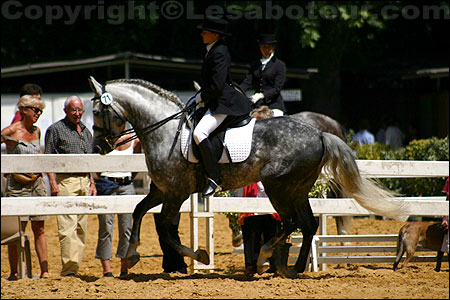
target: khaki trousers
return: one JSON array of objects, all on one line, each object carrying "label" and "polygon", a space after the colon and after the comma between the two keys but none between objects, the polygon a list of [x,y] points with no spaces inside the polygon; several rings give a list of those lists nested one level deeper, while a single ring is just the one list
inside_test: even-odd
[{"label": "khaki trousers", "polygon": [[[88,215],[57,215],[58,231],[58,235],[60,243],[62,268],[61,275],[76,274],[81,264],[84,250],[87,231],[88,219]],[[88,196],[90,181],[88,176],[74,176],[70,174],[57,174],[57,181],[60,192],[60,196]]]}]

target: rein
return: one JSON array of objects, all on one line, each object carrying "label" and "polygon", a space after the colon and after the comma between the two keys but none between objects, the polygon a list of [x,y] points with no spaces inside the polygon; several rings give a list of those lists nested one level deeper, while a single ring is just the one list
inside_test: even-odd
[{"label": "rein", "polygon": [[130,133],[134,133],[134,135],[127,139],[117,144],[116,147],[120,146],[129,142],[137,138],[137,133],[144,134],[149,133],[156,130],[157,129],[164,125],[168,122],[175,119],[179,118],[180,115],[187,111],[184,109],[164,119],[139,130],[135,130],[134,128],[123,131],[118,135],[113,137],[114,138],[118,138],[122,136]]}]

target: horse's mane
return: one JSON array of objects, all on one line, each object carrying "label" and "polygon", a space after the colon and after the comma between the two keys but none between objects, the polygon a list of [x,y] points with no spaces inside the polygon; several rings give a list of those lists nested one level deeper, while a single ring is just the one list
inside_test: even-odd
[{"label": "horse's mane", "polygon": [[106,84],[122,83],[139,85],[145,88],[149,89],[159,95],[171,101],[177,105],[181,108],[183,108],[183,103],[179,97],[175,94],[174,93],[164,89],[159,86],[147,81],[140,79],[119,79],[115,80],[107,81]]}]

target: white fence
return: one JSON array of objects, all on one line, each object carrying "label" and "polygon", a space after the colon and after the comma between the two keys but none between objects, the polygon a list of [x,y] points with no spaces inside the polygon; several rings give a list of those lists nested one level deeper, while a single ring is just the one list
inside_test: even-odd
[{"label": "white fence", "polygon": [[[39,155],[1,155],[1,173],[36,172],[47,172],[66,173],[116,171],[147,172],[144,154],[137,154],[118,156],[104,156],[95,154],[77,155],[72,154],[62,155]],[[1,216],[81,214],[132,213],[137,203],[143,199],[143,195],[127,196],[89,196],[66,197],[19,197],[13,198],[3,197],[1,203]],[[214,269],[214,241],[213,237],[214,225],[213,219],[214,213],[223,212],[275,212],[268,199],[254,198],[224,197],[212,197],[205,202],[205,211],[199,211],[198,206],[197,195],[192,195],[189,201],[184,202],[180,211],[184,213],[190,213],[191,219],[191,248],[195,251],[198,247],[198,218],[207,218],[206,234],[207,244],[207,250],[210,254],[211,265],[198,265],[195,260],[192,265],[194,270],[207,269]],[[389,161],[357,160],[362,176],[382,178],[393,177],[449,177],[449,161]],[[310,201],[313,212],[321,217],[321,235],[326,234],[326,221],[327,215],[359,215],[364,216],[373,214],[362,207],[352,199],[322,199],[312,198]],[[396,200],[405,202],[412,215],[423,216],[441,216],[450,214],[448,204],[443,197],[401,197]],[[149,210],[149,214],[160,212],[161,205]],[[123,202],[124,197],[128,199]]]},{"label": "white fence", "polygon": [[[314,236],[311,248],[310,262],[311,271],[316,272],[320,269],[325,270],[327,263],[389,263],[393,264],[396,258],[398,234],[380,234],[376,235],[318,235]],[[435,251],[418,246],[416,251],[416,255],[411,259],[411,262],[433,262],[437,260]],[[290,249],[288,264],[294,264],[296,262],[302,241],[302,236],[292,236],[291,241],[293,245]],[[433,254],[417,254],[421,252],[433,252]],[[326,256],[327,253],[336,254],[331,256]],[[343,245],[335,244],[337,243],[346,243]],[[334,243],[334,245],[330,245],[329,243]]]}]

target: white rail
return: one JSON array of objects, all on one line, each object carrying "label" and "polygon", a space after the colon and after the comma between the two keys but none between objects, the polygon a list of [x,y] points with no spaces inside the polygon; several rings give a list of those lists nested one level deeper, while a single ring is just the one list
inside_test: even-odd
[{"label": "white rail", "polygon": [[[120,171],[147,172],[144,154],[137,154],[118,156],[104,156],[96,154],[77,155],[73,154],[59,155],[39,155],[1,155],[1,173],[38,172],[74,173],[85,172]],[[145,196],[142,195],[108,196],[46,197],[3,197],[1,203],[1,216],[40,215],[85,214],[132,213],[135,207]],[[196,250],[198,246],[198,217],[207,217],[207,247],[210,252],[211,265],[207,266],[194,264],[194,270],[214,268],[213,221],[213,213],[222,212],[275,212],[269,200],[265,198],[211,197],[206,204],[207,208],[206,212],[199,212],[196,195],[192,195],[190,203],[184,202],[180,211],[184,213],[190,213],[191,219],[191,249]],[[356,160],[363,176],[375,178],[414,177],[449,177],[449,161],[392,161]],[[325,226],[326,215],[374,215],[363,208],[353,199],[323,199],[311,198],[310,203],[314,213],[320,215]],[[400,197],[395,199],[406,203],[411,215],[422,216],[441,216],[449,214],[449,206],[444,197]],[[161,205],[151,209],[149,213],[160,213]],[[322,260],[317,252],[317,262],[325,262],[328,258]]]},{"label": "white rail", "polygon": [[[123,155],[118,157],[95,154],[86,154],[82,155],[74,154],[48,154],[16,155],[12,154],[6,155],[1,154],[1,173],[40,172],[58,172],[63,173],[84,172],[121,171],[148,172],[146,165],[144,154],[137,154]],[[411,161],[389,160],[357,160],[357,164],[362,175],[373,178],[416,177],[449,177],[449,161]]]},{"label": "white rail", "polygon": [[[75,214],[93,214],[132,213],[135,207],[144,197],[144,195],[129,195],[125,196],[71,196],[49,197],[3,197],[1,203],[1,216],[9,216],[48,215]],[[249,212],[272,213],[275,211],[268,198],[215,197],[210,198],[210,212],[216,213],[235,212]],[[362,207],[353,199],[348,198],[334,199],[311,198],[310,203],[314,214],[337,215],[366,216],[375,214]],[[449,214],[449,206],[444,197],[404,197],[395,200],[403,201],[411,215],[420,216],[443,216]],[[182,206],[180,211],[184,213],[191,213],[191,208],[190,203],[185,201]],[[158,213],[161,209],[161,204],[149,210],[149,213]],[[202,216],[202,212],[197,212],[197,216]]]}]

